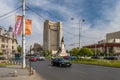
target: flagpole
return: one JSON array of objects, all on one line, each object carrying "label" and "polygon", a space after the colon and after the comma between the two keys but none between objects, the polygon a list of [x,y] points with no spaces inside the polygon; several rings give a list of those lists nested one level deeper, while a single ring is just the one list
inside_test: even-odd
[{"label": "flagpole", "polygon": [[23,54],[22,58],[23,56],[22,61],[22,68],[25,68],[26,67],[25,54],[25,0],[22,0],[22,56]]}]

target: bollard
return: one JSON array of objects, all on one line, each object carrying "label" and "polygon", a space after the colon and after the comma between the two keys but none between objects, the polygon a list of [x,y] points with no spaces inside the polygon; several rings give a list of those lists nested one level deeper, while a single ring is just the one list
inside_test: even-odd
[{"label": "bollard", "polygon": [[33,74],[35,74],[35,70],[33,68],[32,73]]},{"label": "bollard", "polygon": [[15,70],[13,74],[13,77],[17,77],[18,75],[17,70]]}]

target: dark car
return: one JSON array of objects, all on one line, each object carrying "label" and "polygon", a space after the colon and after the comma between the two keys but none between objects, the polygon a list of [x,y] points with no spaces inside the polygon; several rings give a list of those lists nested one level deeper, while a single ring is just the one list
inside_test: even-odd
[{"label": "dark car", "polygon": [[51,60],[52,67],[53,66],[66,67],[70,67],[72,64],[67,60],[63,58],[55,58]]},{"label": "dark car", "polygon": [[0,60],[5,60],[7,58],[3,57],[0,57]]},{"label": "dark car", "polygon": [[105,57],[104,58],[104,59],[111,60],[118,60],[118,57],[114,56],[107,56]]},{"label": "dark car", "polygon": [[98,56],[93,56],[90,58],[95,59],[100,59],[100,57]]}]

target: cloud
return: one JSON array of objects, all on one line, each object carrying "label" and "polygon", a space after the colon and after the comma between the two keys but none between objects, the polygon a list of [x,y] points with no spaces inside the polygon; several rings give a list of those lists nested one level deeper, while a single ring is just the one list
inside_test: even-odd
[{"label": "cloud", "polygon": [[[26,18],[32,19],[33,20],[33,24],[32,27],[33,33],[31,36],[27,36],[26,38],[26,42],[29,44],[33,44],[35,42],[42,44],[43,40],[43,29],[44,23],[42,19],[39,15],[46,19],[49,19],[55,21],[61,21],[63,24],[63,35],[65,38],[65,42],[67,50],[69,48],[77,47],[79,45],[77,44],[73,45],[75,46],[69,46],[69,44],[78,43],[79,37],[78,35],[79,31],[79,19],[81,19],[85,18],[86,22],[82,23],[81,41],[81,45],[86,45],[90,44],[95,43],[100,40],[105,38],[106,33],[114,32],[119,30],[120,25],[119,20],[120,22],[120,1],[118,0],[63,0],[40,0],[26,0],[26,4],[31,8],[35,10],[35,11],[40,14],[38,15],[36,14],[30,10],[26,11]],[[6,13],[20,6],[21,4],[21,2],[17,0],[0,0],[0,10],[1,15]],[[21,10],[18,11],[20,12],[14,14],[7,18],[2,20],[0,17],[0,25],[6,27],[7,29],[9,25],[12,25],[14,28],[14,22],[15,24],[14,18],[15,20],[15,15],[21,15]],[[19,37],[18,39],[20,43],[21,42],[21,38]],[[71,20],[69,19],[73,17],[76,19],[72,20]]]}]

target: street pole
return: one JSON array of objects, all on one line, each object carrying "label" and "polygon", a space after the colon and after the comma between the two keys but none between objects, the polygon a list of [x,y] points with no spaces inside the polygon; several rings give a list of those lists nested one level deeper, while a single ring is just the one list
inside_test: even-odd
[{"label": "street pole", "polygon": [[80,30],[81,26],[81,20],[79,18],[79,50],[81,47],[80,42],[81,30],[80,32],[81,28]]},{"label": "street pole", "polygon": [[82,22],[86,21],[83,19],[79,19],[79,50],[81,47],[81,41],[80,43],[81,39],[80,41],[81,37],[82,26]]},{"label": "street pole", "polygon": [[[79,50],[81,47],[81,41],[80,43],[81,39],[80,41],[81,36],[82,26],[82,22],[86,21],[83,19],[79,19]],[[71,20],[74,20],[74,18],[71,18]]]},{"label": "street pole", "polygon": [[96,55],[96,43],[95,45],[95,57]]},{"label": "street pole", "polygon": [[25,68],[26,67],[25,54],[25,0],[22,0],[22,52],[23,56],[22,63],[22,68]]},{"label": "street pole", "polygon": [[[31,60],[30,61],[29,59],[30,65],[30,77],[32,74],[32,69],[31,64]],[[30,59],[31,59],[31,52],[32,46],[30,46]]]}]

